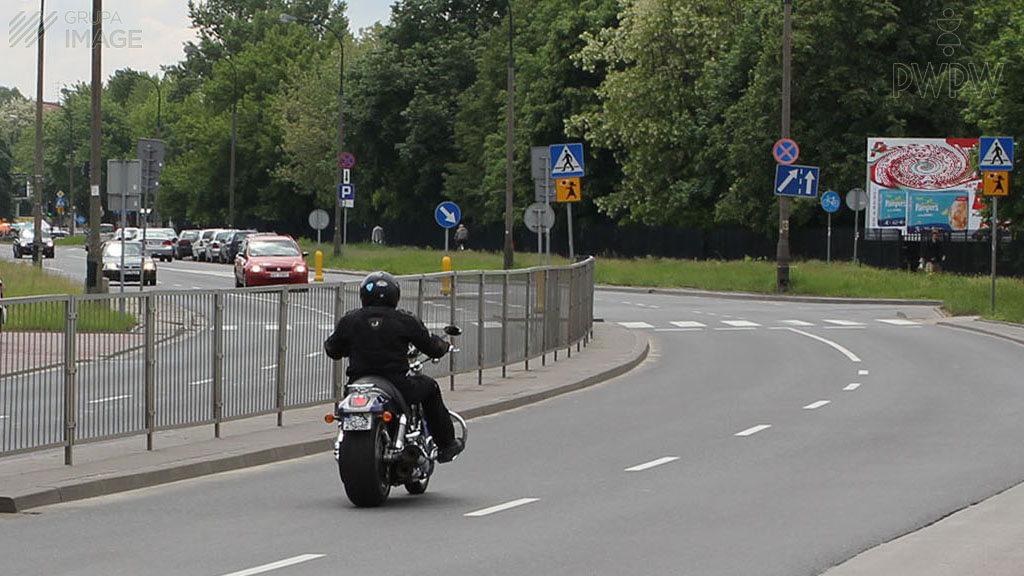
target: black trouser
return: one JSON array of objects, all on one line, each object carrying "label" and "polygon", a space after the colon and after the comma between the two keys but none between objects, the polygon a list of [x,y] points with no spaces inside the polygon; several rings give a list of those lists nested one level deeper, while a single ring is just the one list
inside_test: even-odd
[{"label": "black trouser", "polygon": [[438,447],[445,447],[451,445],[455,440],[454,428],[447,409],[443,401],[441,391],[436,381],[427,375],[420,374],[413,376],[389,377],[390,380],[399,390],[408,404],[418,403],[422,405],[428,429]]}]

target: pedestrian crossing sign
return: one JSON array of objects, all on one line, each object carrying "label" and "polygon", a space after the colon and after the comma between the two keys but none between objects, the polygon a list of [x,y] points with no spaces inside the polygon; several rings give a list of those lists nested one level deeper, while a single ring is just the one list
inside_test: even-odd
[{"label": "pedestrian crossing sign", "polygon": [[556,198],[557,202],[577,202],[581,200],[581,180],[578,176],[571,178],[560,178],[555,181],[556,185]]},{"label": "pedestrian crossing sign", "polygon": [[1014,158],[1013,153],[1013,137],[981,137],[979,144],[979,169],[983,171],[1012,171]]},{"label": "pedestrian crossing sign", "polygon": [[563,178],[580,177],[584,176],[583,151],[583,147],[582,143],[565,144],[551,145],[549,148],[549,156],[551,164],[551,176],[555,178]]}]

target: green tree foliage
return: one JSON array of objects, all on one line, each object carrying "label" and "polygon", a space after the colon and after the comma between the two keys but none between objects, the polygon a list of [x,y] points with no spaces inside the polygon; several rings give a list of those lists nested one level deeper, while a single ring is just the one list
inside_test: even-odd
[{"label": "green tree foliage", "polygon": [[1011,174],[1010,195],[999,200],[999,220],[1010,221],[1015,230],[1024,230],[1024,202],[1021,198],[1021,172],[1024,168],[1024,163],[1021,159],[1024,139],[1024,13],[1017,2],[1010,0],[998,0],[976,7],[972,27],[962,35],[967,37],[962,62],[986,73],[981,82],[974,82],[965,87],[964,94],[970,105],[963,111],[967,121],[980,125],[980,132],[987,136],[1014,136],[1016,143],[1015,158],[1016,176]]}]

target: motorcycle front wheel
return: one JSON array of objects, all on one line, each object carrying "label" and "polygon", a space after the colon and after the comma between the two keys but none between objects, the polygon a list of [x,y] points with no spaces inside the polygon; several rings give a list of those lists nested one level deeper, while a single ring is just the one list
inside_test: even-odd
[{"label": "motorcycle front wheel", "polygon": [[346,494],[352,503],[359,507],[375,507],[385,502],[389,495],[391,486],[389,466],[384,460],[384,455],[389,443],[389,435],[382,421],[374,419],[370,430],[358,432],[346,432],[340,445],[339,458],[339,470]]}]

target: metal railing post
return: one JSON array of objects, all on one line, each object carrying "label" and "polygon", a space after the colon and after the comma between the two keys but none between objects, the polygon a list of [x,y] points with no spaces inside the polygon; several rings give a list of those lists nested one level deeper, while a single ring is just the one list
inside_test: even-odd
[{"label": "metal railing post", "polygon": [[478,323],[478,352],[477,356],[478,376],[478,385],[482,385],[482,377],[485,358],[485,330],[486,326],[485,315],[485,273],[480,270],[479,276]]},{"label": "metal railing post", "polygon": [[[456,311],[458,286],[457,271],[451,271],[451,284],[452,288],[450,292],[450,304],[449,325],[456,325]],[[455,391],[455,359],[453,354],[449,354],[450,390]]]},{"label": "metal railing post", "polygon": [[213,363],[213,409],[215,432],[215,437],[219,439],[221,432],[221,422],[223,418],[224,399],[223,394],[223,370],[224,348],[223,336],[224,320],[224,295],[216,292],[214,307],[214,321],[213,346],[214,350]]},{"label": "metal railing post", "polygon": [[[344,374],[343,367],[344,360],[333,362],[332,379],[333,377],[333,397],[335,402],[341,401],[343,393],[343,378]],[[343,283],[335,288],[335,308],[334,321],[335,327],[345,312],[344,294],[345,288],[345,284]]]},{"label": "metal railing post", "polygon": [[145,334],[144,338],[145,386],[145,425],[147,432],[147,450],[152,451],[153,447],[155,420],[155,321],[156,312],[155,297],[152,293],[145,295]]},{"label": "metal railing post", "polygon": [[542,366],[546,366],[546,361],[548,329],[549,311],[551,307],[551,303],[548,298],[550,288],[548,269],[546,268],[538,272],[543,275],[543,286],[544,294],[539,293],[542,288],[538,287],[538,297],[543,299],[544,305],[541,310],[541,350]]},{"label": "metal railing post", "polygon": [[503,279],[502,312],[501,356],[502,372],[502,378],[507,378],[508,350],[508,329],[509,319],[508,315],[509,301],[509,281],[510,273],[504,270]]},{"label": "metal railing post", "polygon": [[525,293],[526,303],[524,307],[524,352],[525,370],[529,371],[530,345],[530,333],[531,325],[530,316],[531,294],[531,286],[532,274],[529,272],[525,272],[526,282]]},{"label": "metal railing post", "polygon": [[77,300],[75,296],[69,296],[66,305],[65,319],[64,396],[64,459],[65,465],[73,465],[73,450],[76,426],[76,370],[77,309]]},{"label": "metal railing post", "polygon": [[277,422],[278,427],[283,426],[283,412],[286,394],[285,387],[288,328],[289,289],[286,287],[280,291],[278,327],[276,382],[276,400]]}]

